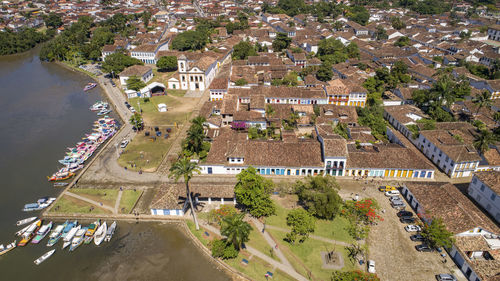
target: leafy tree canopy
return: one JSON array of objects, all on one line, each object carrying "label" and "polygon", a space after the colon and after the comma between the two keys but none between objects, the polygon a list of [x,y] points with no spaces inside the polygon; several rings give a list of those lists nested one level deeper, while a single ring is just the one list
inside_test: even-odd
[{"label": "leafy tree canopy", "polygon": [[237,202],[246,208],[253,217],[263,217],[273,215],[275,212],[275,206],[270,197],[270,194],[274,186],[273,182],[258,175],[256,169],[250,166],[239,174],[237,176],[238,181],[235,187],[235,194]]},{"label": "leafy tree canopy", "polygon": [[288,37],[286,33],[278,33],[276,37],[273,41],[272,43],[272,47],[275,52],[279,52],[283,50],[288,48],[291,42],[291,38]]},{"label": "leafy tree canopy", "polygon": [[303,181],[297,181],[294,186],[299,198],[300,202],[304,205],[308,212],[320,218],[323,218],[331,220],[338,214],[343,201],[337,192],[340,188],[334,177],[328,175],[326,176],[314,176],[316,177],[309,176]]},{"label": "leafy tree canopy", "polygon": [[139,77],[135,76],[131,76],[126,80],[127,88],[133,90],[138,91],[146,86],[146,82],[145,84]]},{"label": "leafy tree canopy", "polygon": [[291,232],[286,235],[287,240],[294,243],[298,237],[300,244],[306,240],[310,233],[314,232],[315,226],[315,222],[314,218],[310,213],[300,207],[289,212],[286,219],[287,225],[292,228]]},{"label": "leafy tree canopy", "polygon": [[433,218],[430,224],[425,224],[421,234],[429,241],[431,247],[451,247],[454,241],[453,237],[453,233],[448,231],[441,218]]},{"label": "leafy tree canopy", "polygon": [[257,53],[253,45],[250,43],[246,41],[241,41],[233,47],[233,49],[232,58],[236,60],[244,60],[248,58],[248,56],[253,56],[257,55]]},{"label": "leafy tree canopy", "polygon": [[178,67],[177,58],[176,56],[163,56],[158,60],[156,65],[160,71],[173,71],[177,70]]},{"label": "leafy tree canopy", "polygon": [[199,50],[203,48],[208,42],[208,34],[201,31],[197,31],[189,30],[191,31],[186,31],[179,34],[172,40],[172,48],[176,50],[182,51],[191,50]]},{"label": "leafy tree canopy", "polygon": [[143,65],[143,62],[135,58],[130,57],[120,52],[118,52],[107,56],[105,61],[102,65],[103,70],[109,73],[113,73],[117,74],[123,71],[124,69],[133,65]]}]

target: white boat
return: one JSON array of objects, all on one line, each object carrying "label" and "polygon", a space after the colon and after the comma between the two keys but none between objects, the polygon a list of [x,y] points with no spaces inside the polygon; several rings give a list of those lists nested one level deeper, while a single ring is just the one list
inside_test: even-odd
[{"label": "white boat", "polygon": [[71,242],[70,251],[73,251],[83,243],[85,236],[85,234],[89,228],[85,227],[78,230],[73,239]]},{"label": "white boat", "polygon": [[16,246],[16,242],[18,241],[15,241],[9,244],[5,247],[2,245],[0,245],[0,256],[10,251],[11,250],[13,250]]},{"label": "white boat", "polygon": [[37,219],[37,217],[29,217],[31,218],[27,218],[22,220],[17,221],[16,225],[19,226],[29,223]]},{"label": "white boat", "polygon": [[97,230],[94,234],[94,242],[96,246],[100,245],[106,236],[107,232],[107,225],[105,221]]},{"label": "white boat", "polygon": [[41,264],[43,262],[52,256],[56,250],[54,249],[46,253],[36,260],[33,262],[37,265]]},{"label": "white boat", "polygon": [[22,229],[15,234],[18,236],[23,236],[25,234],[30,234],[37,229],[37,223],[41,220],[38,220],[34,222],[26,227]]},{"label": "white boat", "polygon": [[48,247],[53,246],[61,237],[64,229],[68,223],[67,221],[63,224],[61,224],[57,226],[57,227],[53,229],[49,236],[49,240],[47,244]]},{"label": "white boat", "polygon": [[71,244],[71,241],[77,232],[81,229],[81,225],[77,225],[79,226],[72,228],[64,238],[63,241],[63,245],[62,250]]},{"label": "white boat", "polygon": [[107,229],[106,236],[104,240],[104,241],[109,242],[111,239],[115,231],[116,227],[116,221],[114,221],[111,226]]}]

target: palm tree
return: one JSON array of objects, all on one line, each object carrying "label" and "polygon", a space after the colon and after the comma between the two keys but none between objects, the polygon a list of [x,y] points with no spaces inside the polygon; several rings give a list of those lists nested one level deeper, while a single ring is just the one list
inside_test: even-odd
[{"label": "palm tree", "polygon": [[136,112],[130,117],[129,122],[139,130],[142,128],[143,123],[142,116],[138,113]]},{"label": "palm tree", "polygon": [[184,182],[186,186],[186,191],[187,197],[189,201],[191,210],[195,224],[196,230],[199,230],[199,227],[193,204],[189,187],[189,182],[192,177],[194,172],[199,173],[201,172],[196,162],[191,162],[189,158],[185,157],[178,160],[174,163],[170,169],[169,177],[171,178],[173,177],[176,183],[182,176],[184,178]]},{"label": "palm tree", "polygon": [[203,143],[205,136],[203,128],[203,123],[207,120],[203,117],[197,117],[191,120],[192,124],[189,129],[187,133],[187,139],[186,137],[187,147],[191,152],[199,153],[202,149]]},{"label": "palm tree", "polygon": [[485,107],[490,108],[492,104],[491,98],[491,94],[487,91],[483,91],[480,95],[473,100],[474,103],[477,104],[477,108],[476,115],[478,114],[479,110],[483,107]]},{"label": "palm tree", "polygon": [[444,100],[446,103],[449,107],[455,100],[455,96],[454,98],[453,92],[452,81],[449,75],[443,75],[435,84],[433,90],[434,91],[438,94],[439,98],[439,104],[442,105]]},{"label": "palm tree", "polygon": [[232,243],[236,249],[240,249],[243,244],[248,240],[249,235],[252,228],[249,223],[243,221],[244,213],[240,214],[236,214],[231,216],[224,217],[221,223],[221,234],[227,237],[227,241]]},{"label": "palm tree", "polygon": [[480,135],[478,136],[473,144],[476,149],[480,151],[481,155],[482,154],[488,150],[489,150],[489,145],[495,142],[495,139],[492,133],[488,130],[482,130]]}]

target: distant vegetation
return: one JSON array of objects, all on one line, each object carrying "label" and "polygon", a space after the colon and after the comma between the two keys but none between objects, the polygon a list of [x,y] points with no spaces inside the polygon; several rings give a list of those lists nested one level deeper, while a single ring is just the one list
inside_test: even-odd
[{"label": "distant vegetation", "polygon": [[51,30],[47,30],[47,32],[39,32],[32,28],[27,28],[16,32],[9,30],[0,32],[0,55],[5,55],[14,54],[27,51],[34,47],[39,43],[44,42],[52,37],[55,33]]}]

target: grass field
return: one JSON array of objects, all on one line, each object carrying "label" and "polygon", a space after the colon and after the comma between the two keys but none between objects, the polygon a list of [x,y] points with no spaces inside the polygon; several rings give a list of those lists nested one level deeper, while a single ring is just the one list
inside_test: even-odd
[{"label": "grass field", "polygon": [[249,241],[245,243],[247,245],[260,251],[261,252],[274,259],[281,262],[279,258],[274,254],[273,247],[270,246],[256,227],[252,225],[252,229],[253,229],[250,233],[249,237]]},{"label": "grass field", "polygon": [[106,205],[113,207],[116,201],[118,193],[118,190],[114,189],[95,189],[89,188],[87,189],[73,188],[69,190],[71,192],[98,202],[100,202]]},{"label": "grass field", "polygon": [[[180,97],[178,92],[174,92],[176,95],[170,95],[167,90],[167,95],[151,97],[148,102],[145,102],[143,98],[135,98],[129,99],[129,103],[137,110],[139,111],[137,103],[139,102],[144,122],[146,126],[171,125],[181,125],[187,121],[192,111],[197,99]],[[161,103],[167,104],[167,112],[159,112],[157,105]]]},{"label": "grass field", "polygon": [[[311,271],[315,279],[324,280],[329,280],[333,271],[334,270],[322,269],[322,263],[321,252],[325,252],[334,250],[342,254],[344,261],[344,267],[342,270],[348,271],[357,268],[347,257],[347,251],[344,246],[327,243],[309,238],[303,243],[296,242],[294,245],[288,243],[283,240],[285,237],[285,232],[273,230],[268,230],[271,234],[279,243],[285,255],[299,273],[303,274],[306,278],[308,275],[304,267],[299,265],[301,263],[309,270]],[[301,260],[301,262],[296,261],[293,255]]]},{"label": "grass field", "polygon": [[[271,280],[278,281],[295,280],[289,276],[285,273],[278,270],[273,270],[272,266],[264,261],[254,256],[251,258],[249,257],[249,253],[243,251],[234,259],[229,260],[225,260],[226,263],[235,269],[243,273],[248,276],[254,280],[260,280],[264,281]],[[266,279],[265,275],[268,271],[273,273],[273,279]],[[242,259],[244,258],[250,262],[246,265],[242,265]]]},{"label": "grass field", "polygon": [[[140,132],[135,137],[128,145],[118,159],[119,166],[126,167],[130,170],[137,171],[142,170],[147,172],[151,172],[155,171],[162,161],[164,156],[169,149],[173,141],[172,132],[170,137],[166,140],[163,136],[157,137],[153,142],[151,136],[146,137],[144,132]],[[135,163],[134,167],[130,166]]]},{"label": "grass field", "polygon": [[86,214],[107,214],[111,213],[108,210],[102,209],[98,207],[77,199],[66,195],[62,196],[50,210],[49,213],[66,213],[71,214],[75,213]]},{"label": "grass field", "polygon": [[126,214],[130,213],[135,204],[141,195],[142,194],[142,190],[136,190],[138,191],[130,190],[124,190],[122,194],[121,200],[119,204],[119,209],[121,213],[125,213]]}]

